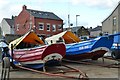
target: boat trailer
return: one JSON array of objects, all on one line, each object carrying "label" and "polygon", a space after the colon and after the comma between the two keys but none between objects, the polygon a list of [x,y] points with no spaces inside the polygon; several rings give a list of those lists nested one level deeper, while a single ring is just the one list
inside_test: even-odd
[{"label": "boat trailer", "polygon": [[[112,68],[120,68],[120,61],[119,63],[120,59],[114,61],[119,61],[117,63],[107,64],[105,64],[104,60],[105,62],[104,58],[105,59],[115,60],[110,57],[102,57],[102,63],[98,64],[100,63],[93,63],[89,61],[81,61],[83,60],[77,61],[71,60],[63,59],[64,62],[74,63],[79,64],[92,65],[103,67]],[[93,61],[93,60],[92,59],[92,61]]]},{"label": "boat trailer", "polygon": [[[16,67],[27,70],[35,72],[42,74],[44,74],[50,76],[55,76],[69,78],[77,79],[84,80],[88,80],[88,76],[80,70],[74,68],[66,65],[61,65],[61,66],[71,69],[66,71],[65,71],[61,69],[61,70],[54,72],[51,73],[46,71],[40,71],[33,69],[20,66],[16,66]],[[78,73],[79,76],[74,76],[64,75],[69,72],[73,72],[71,73],[75,72],[79,72]]]},{"label": "boat trailer", "polygon": [[[10,70],[11,65],[13,68],[13,69],[16,68],[20,68],[26,70],[27,70],[38,73],[50,76],[56,76],[60,77],[69,78],[83,80],[89,80],[87,75],[85,74],[87,73],[85,73],[80,70],[67,65],[61,63],[60,67],[59,65],[57,69],[56,67],[57,71],[53,72],[47,72],[47,66],[44,66],[42,71],[38,70],[25,67],[24,67],[20,65],[14,65],[12,62],[12,65],[9,59],[9,57],[4,57],[2,63],[2,69],[1,80],[9,80]],[[69,73],[74,74],[74,73],[77,74],[73,76],[69,75]],[[58,68],[61,67],[63,68]]]}]

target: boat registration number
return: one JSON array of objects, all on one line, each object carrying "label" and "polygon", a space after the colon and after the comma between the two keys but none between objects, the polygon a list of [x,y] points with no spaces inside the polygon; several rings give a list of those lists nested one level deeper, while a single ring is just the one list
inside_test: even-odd
[{"label": "boat registration number", "polygon": [[89,48],[89,46],[83,46],[78,48],[80,49],[78,50],[81,50]]}]

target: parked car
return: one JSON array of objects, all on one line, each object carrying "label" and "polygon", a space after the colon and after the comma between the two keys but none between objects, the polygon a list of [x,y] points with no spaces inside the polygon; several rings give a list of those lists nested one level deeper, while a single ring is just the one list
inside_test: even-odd
[{"label": "parked car", "polygon": [[80,40],[84,41],[89,40],[89,36],[80,36],[80,38],[79,36]]},{"label": "parked car", "polygon": [[114,37],[114,42],[112,47],[111,48],[111,52],[112,50],[111,55],[114,60],[115,59],[120,59],[120,35],[118,35]]}]

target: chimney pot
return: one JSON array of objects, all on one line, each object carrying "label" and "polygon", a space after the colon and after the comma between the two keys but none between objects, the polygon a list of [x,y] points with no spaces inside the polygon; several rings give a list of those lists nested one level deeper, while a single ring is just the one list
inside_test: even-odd
[{"label": "chimney pot", "polygon": [[27,6],[25,5],[23,5],[23,10],[26,10],[27,8]]}]

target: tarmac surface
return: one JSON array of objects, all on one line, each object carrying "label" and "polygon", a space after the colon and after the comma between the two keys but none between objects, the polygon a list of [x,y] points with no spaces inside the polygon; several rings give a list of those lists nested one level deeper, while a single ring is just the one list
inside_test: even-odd
[{"label": "tarmac surface", "polygon": [[[105,80],[109,79],[107,80],[116,80],[120,79],[120,68],[116,68],[106,67],[100,66],[103,65],[116,64],[120,63],[118,61],[109,59],[104,59],[104,64],[101,57],[100,59],[99,57],[99,59],[95,61],[91,60],[82,61],[86,63],[77,63],[81,61],[75,62],[69,62],[63,61],[62,63],[66,65],[68,65],[77,69],[78,69],[87,74],[88,78],[95,80],[98,79]],[[16,78],[14,79],[18,78],[16,79],[32,78],[30,79],[35,78],[42,78],[44,80],[48,79],[53,80],[58,80],[62,78],[63,79],[67,80],[67,79],[67,78],[55,76],[51,76],[47,75],[34,72],[26,70],[21,69],[17,68],[19,69],[12,69],[11,67],[10,74],[10,78],[12,79]],[[50,72],[54,70],[54,67],[49,68],[51,69],[47,69],[48,72]],[[79,75],[72,72],[73,73],[68,73],[68,75],[72,75],[79,76]],[[1,68],[1,64],[0,62],[0,66]],[[0,71],[1,73],[1,69],[0,67]],[[70,79],[68,79],[68,80],[72,80]]]}]

